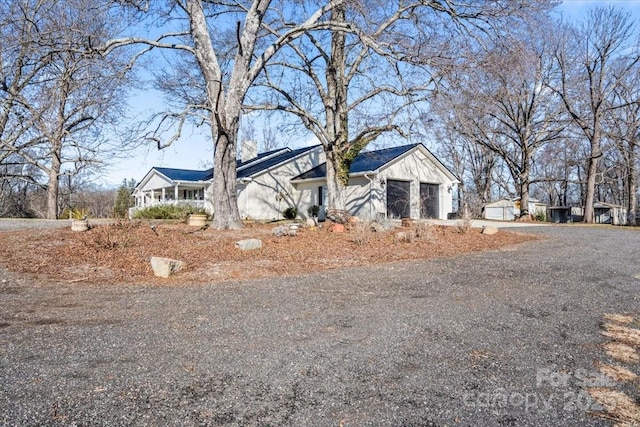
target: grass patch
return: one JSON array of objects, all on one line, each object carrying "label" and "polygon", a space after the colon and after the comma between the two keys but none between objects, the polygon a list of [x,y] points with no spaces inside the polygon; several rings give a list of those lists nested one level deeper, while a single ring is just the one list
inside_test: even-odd
[{"label": "grass patch", "polygon": [[614,365],[601,364],[598,368],[600,372],[616,381],[621,382],[630,382],[635,381],[639,378],[635,373],[625,368],[620,366]]},{"label": "grass patch", "polygon": [[591,388],[586,390],[591,397],[603,407],[607,417],[617,422],[616,426],[620,427],[625,426],[636,426],[640,425],[640,405],[630,398],[624,393],[619,391],[607,388]]},{"label": "grass patch", "polygon": [[606,351],[609,356],[619,361],[627,363],[636,363],[640,361],[640,357],[637,352],[634,348],[622,343],[616,342],[609,342],[604,345]]},{"label": "grass patch", "polygon": [[605,314],[604,317],[608,320],[616,323],[623,324],[631,324],[634,320],[633,316],[624,315],[616,314]]},{"label": "grass patch", "polygon": [[628,327],[619,325],[612,323],[606,323],[602,326],[605,330],[601,332],[603,335],[613,339],[620,342],[628,344],[634,346],[640,346],[640,330],[638,329]]}]

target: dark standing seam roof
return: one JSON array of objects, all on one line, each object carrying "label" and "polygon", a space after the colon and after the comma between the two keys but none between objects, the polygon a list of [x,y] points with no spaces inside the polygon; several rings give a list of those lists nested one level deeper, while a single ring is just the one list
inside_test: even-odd
[{"label": "dark standing seam roof", "polygon": [[[243,166],[251,164],[260,162],[264,158],[281,151],[289,152],[291,150],[288,148],[281,148],[261,153],[259,153],[256,157],[245,162],[242,162],[240,159],[236,160],[236,168],[238,169]],[[213,179],[213,168],[207,170],[207,175],[202,179],[206,181]]]},{"label": "dark standing seam roof", "polygon": [[[247,168],[238,171],[237,178],[249,177],[277,165],[282,162],[289,160],[305,152],[318,147],[318,145],[294,150],[287,148],[282,148],[261,153],[257,157],[245,162],[241,162],[241,160],[237,160],[236,167],[239,168],[245,166]],[[173,181],[207,181],[213,179],[213,168],[205,170],[194,170],[154,167],[153,169],[161,173]],[[272,155],[274,155],[270,158],[266,158]]]},{"label": "dark standing seam roof", "polygon": [[194,170],[178,169],[159,167],[152,168],[174,181],[202,181],[207,179],[207,177],[211,175],[212,169],[204,170]]},{"label": "dark standing seam roof", "polygon": [[273,157],[249,166],[246,168],[238,172],[237,177],[242,178],[249,177],[264,171],[274,166],[294,158],[299,155],[312,150],[318,147],[318,145],[312,146],[284,152]]},{"label": "dark standing seam roof", "polygon": [[[352,174],[376,170],[417,146],[421,144],[416,143],[402,146],[360,153],[351,164],[349,173]],[[326,177],[326,162],[292,179],[295,180],[323,178]]]}]

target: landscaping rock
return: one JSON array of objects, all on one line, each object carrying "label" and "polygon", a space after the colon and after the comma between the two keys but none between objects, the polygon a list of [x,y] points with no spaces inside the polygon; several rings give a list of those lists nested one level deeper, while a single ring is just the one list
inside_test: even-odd
[{"label": "landscaping rock", "polygon": [[243,250],[252,250],[257,249],[262,247],[262,240],[258,239],[244,239],[246,240],[242,240],[235,243],[236,248]]},{"label": "landscaping rock", "polygon": [[314,218],[307,218],[305,222],[306,226],[309,227],[313,227],[317,226],[316,221]]},{"label": "landscaping rock", "polygon": [[272,229],[272,235],[276,236],[277,237],[288,236],[289,229],[288,227],[283,225],[279,225]]},{"label": "landscaping rock", "polygon": [[401,226],[404,227],[409,228],[413,226],[414,222],[415,221],[411,218],[402,218],[401,222]]},{"label": "landscaping rock", "polygon": [[332,223],[329,228],[330,233],[331,232],[338,233],[344,233],[345,229],[344,225],[339,223]]},{"label": "landscaping rock", "polygon": [[381,224],[377,222],[372,222],[370,225],[370,227],[371,231],[376,232],[382,233],[382,232],[386,231],[384,226]]},{"label": "landscaping rock", "polygon": [[482,234],[491,235],[497,234],[498,232],[499,231],[497,227],[491,226],[484,226],[482,230]]},{"label": "landscaping rock", "polygon": [[184,262],[168,258],[158,257],[151,257],[151,266],[155,275],[159,277],[166,278],[182,269]]},{"label": "landscaping rock", "polygon": [[293,236],[297,235],[297,231],[298,227],[293,228],[293,226],[292,226],[281,225],[276,227],[272,230],[272,234],[277,237],[289,236]]},{"label": "landscaping rock", "polygon": [[395,233],[394,238],[394,243],[405,243],[403,242],[409,243],[413,242],[415,236],[413,231],[401,231],[403,232],[399,232]]}]

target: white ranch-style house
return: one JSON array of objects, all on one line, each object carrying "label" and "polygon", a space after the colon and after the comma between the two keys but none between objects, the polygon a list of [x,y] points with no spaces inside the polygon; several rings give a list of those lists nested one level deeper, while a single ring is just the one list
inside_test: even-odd
[{"label": "white ranch-style house", "polygon": [[[349,212],[364,219],[389,218],[424,218],[445,219],[452,210],[452,200],[453,188],[458,180],[423,144],[411,144],[402,146],[360,153],[351,164],[349,181],[346,191],[346,202]],[[283,148],[258,154],[253,143],[243,143],[242,156],[237,162],[237,178],[238,206],[242,219],[267,220],[281,219],[284,210],[289,207],[297,208],[299,216],[306,217],[308,208],[318,204],[320,220],[324,219],[326,204],[326,168],[324,151],[320,145],[296,149]],[[205,209],[209,214],[213,214],[211,187],[214,170],[190,170],[154,167],[144,177],[133,191],[136,203],[132,211],[159,204],[188,204]]]}]

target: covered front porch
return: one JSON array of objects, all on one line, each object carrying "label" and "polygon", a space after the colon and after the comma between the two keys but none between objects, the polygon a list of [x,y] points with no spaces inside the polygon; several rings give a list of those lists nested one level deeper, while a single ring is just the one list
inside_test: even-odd
[{"label": "covered front porch", "polygon": [[190,206],[203,209],[210,213],[211,209],[211,203],[207,203],[207,193],[205,184],[183,183],[177,183],[175,185],[151,189],[140,189],[133,194],[135,199],[135,206],[130,209],[130,217],[132,217],[136,211],[150,207],[161,205],[175,205]]}]

